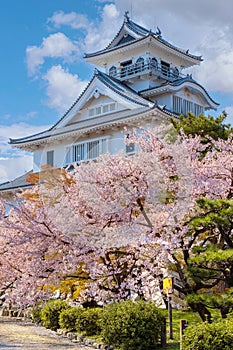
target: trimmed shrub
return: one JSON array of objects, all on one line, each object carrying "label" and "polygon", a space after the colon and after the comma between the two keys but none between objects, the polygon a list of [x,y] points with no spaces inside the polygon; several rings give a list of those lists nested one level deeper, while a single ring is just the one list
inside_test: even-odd
[{"label": "trimmed shrub", "polygon": [[78,315],[78,317],[76,321],[76,331],[81,334],[86,336],[99,335],[101,332],[101,324],[103,309],[101,308],[92,308],[88,309],[84,309],[84,311]]},{"label": "trimmed shrub", "polygon": [[52,330],[57,330],[59,327],[59,316],[62,311],[66,309],[71,308],[65,301],[57,300],[51,300],[45,304],[41,311],[41,316],[42,324],[43,326]]},{"label": "trimmed shrub", "polygon": [[31,317],[33,321],[34,322],[38,324],[40,324],[42,322],[41,317],[41,311],[43,307],[44,306],[40,303],[38,303],[34,305],[31,309]]},{"label": "trimmed shrub", "polygon": [[71,308],[63,310],[60,314],[59,317],[59,324],[60,328],[64,329],[70,332],[76,331],[76,321],[79,316],[79,315],[83,313],[85,309],[84,309],[80,307],[71,307]]},{"label": "trimmed shrub", "polygon": [[102,334],[103,340],[106,345],[115,347],[122,350],[138,350],[142,349],[144,350],[152,348],[154,349],[159,348],[158,343],[160,339],[162,322],[162,315],[158,309],[153,303],[141,301],[135,302],[128,300],[123,302],[114,303],[104,307],[102,319]]},{"label": "trimmed shrub", "polygon": [[220,350],[218,349],[225,350],[232,350],[233,338],[233,321],[229,319],[230,320],[223,320],[210,324],[203,323],[194,327],[189,326],[185,331],[183,338],[183,349],[188,350]]}]

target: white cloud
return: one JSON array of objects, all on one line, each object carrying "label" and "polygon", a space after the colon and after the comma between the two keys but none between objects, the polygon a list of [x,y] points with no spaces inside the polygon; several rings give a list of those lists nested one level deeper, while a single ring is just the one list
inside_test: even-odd
[{"label": "white cloud", "polygon": [[0,183],[3,183],[14,179],[18,176],[22,175],[32,169],[33,162],[32,155],[27,155],[25,154],[20,157],[16,158],[4,158],[6,159],[1,158],[0,161]]},{"label": "white cloud", "polygon": [[78,75],[74,75],[70,73],[66,70],[61,67],[61,65],[57,65],[59,66],[54,66],[50,69],[48,71],[43,77],[47,84],[47,89],[46,93],[48,97],[48,101],[47,102],[50,107],[54,108],[60,112],[62,112],[70,107],[71,104],[74,103],[88,82],[87,81],[83,81],[79,79]]},{"label": "white cloud", "polygon": [[119,26],[123,19],[120,15],[120,13],[117,8],[114,4],[106,4],[103,8],[101,19],[100,23],[94,22],[90,22],[87,34],[84,40],[85,49],[87,53],[88,52],[96,51],[99,49],[103,49],[112,40],[116,33],[119,29]]},{"label": "white cloud", "polygon": [[2,183],[15,178],[28,171],[32,169],[33,163],[32,155],[26,152],[22,151],[18,149],[13,149],[9,144],[9,138],[19,138],[23,137],[40,132],[50,127],[46,125],[42,126],[34,126],[29,124],[23,123],[17,123],[19,124],[5,125],[0,125],[1,134],[0,141],[0,183]]},{"label": "white cloud", "polygon": [[34,134],[38,133],[50,127],[47,125],[45,125],[37,126],[25,123],[15,123],[11,125],[0,125],[1,134],[1,138],[2,137],[7,140],[10,138],[19,138],[28,136]]},{"label": "white cloud", "polygon": [[203,55],[204,61],[199,68],[194,70],[194,78],[206,87],[209,91],[220,91],[226,93],[233,93],[233,27],[232,15],[233,11],[233,4],[232,0],[225,0],[224,4],[216,0],[189,0],[143,0],[143,16],[142,14],[141,1],[137,0],[133,2],[130,0],[116,0],[116,6],[121,13],[128,9],[134,20],[149,28],[154,30],[159,26],[165,39],[178,46],[184,49],[190,49],[191,53]]},{"label": "white cloud", "polygon": [[223,109],[227,114],[226,123],[228,123],[232,125],[233,125],[233,106],[227,106],[224,108]]},{"label": "white cloud", "polygon": [[74,29],[88,29],[89,25],[89,22],[87,16],[73,12],[65,14],[63,11],[59,11],[54,13],[52,17],[50,17],[47,21],[47,23],[52,23],[55,28],[59,28],[63,25],[69,26]]},{"label": "white cloud", "polygon": [[70,61],[70,62],[78,56],[79,52],[78,46],[73,43],[69,38],[62,33],[51,34],[49,37],[43,39],[42,43],[39,47],[35,46],[29,46],[26,51],[27,59],[27,65],[29,74],[31,75],[35,74],[40,66],[44,64],[46,58],[61,58],[66,61]]}]

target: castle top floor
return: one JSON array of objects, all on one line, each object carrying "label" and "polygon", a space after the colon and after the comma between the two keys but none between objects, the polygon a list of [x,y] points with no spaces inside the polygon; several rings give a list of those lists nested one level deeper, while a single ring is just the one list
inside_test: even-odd
[{"label": "castle top floor", "polygon": [[172,81],[184,77],[183,70],[190,67],[198,64],[202,61],[202,57],[191,54],[188,50],[183,50],[163,39],[161,31],[158,27],[156,32],[144,28],[131,20],[126,11],[124,21],[121,27],[115,37],[105,49],[96,52],[85,54],[84,58],[89,62],[104,69],[106,73],[122,81],[132,82],[140,76],[145,79],[148,75],[153,76],[157,79]]}]

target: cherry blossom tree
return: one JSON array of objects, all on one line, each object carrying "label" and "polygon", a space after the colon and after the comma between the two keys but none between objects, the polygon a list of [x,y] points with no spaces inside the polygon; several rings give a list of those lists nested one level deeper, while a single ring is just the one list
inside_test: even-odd
[{"label": "cherry blossom tree", "polygon": [[[56,284],[67,274],[72,273],[81,266],[92,279],[84,295],[91,300],[104,302],[139,295],[144,297],[157,288],[154,281],[161,279],[165,271],[173,271],[180,281],[174,287],[184,295],[195,293],[207,286],[196,281],[189,273],[190,261],[196,247],[203,243],[201,235],[190,228],[191,218],[197,214],[196,200],[201,197],[209,199],[230,199],[232,195],[232,140],[210,140],[212,149],[203,156],[208,144],[203,144],[199,136],[189,137],[184,134],[177,135],[176,139],[170,138],[165,128],[150,131],[138,130],[129,134],[127,142],[134,143],[139,151],[132,156],[126,156],[122,153],[113,156],[106,155],[96,161],[75,165],[69,169],[42,171],[38,176],[38,184],[18,197],[19,205],[12,208],[9,216],[5,217],[3,211],[0,222],[2,259],[1,264],[2,286],[8,298],[21,303],[25,300],[29,303],[48,293],[43,285]],[[199,301],[190,305],[199,311],[205,320],[207,312],[206,306]],[[6,271],[11,271],[9,277]]]}]

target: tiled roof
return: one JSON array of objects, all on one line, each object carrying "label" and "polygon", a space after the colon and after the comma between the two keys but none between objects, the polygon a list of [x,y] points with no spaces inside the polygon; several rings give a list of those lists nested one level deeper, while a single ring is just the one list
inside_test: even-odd
[{"label": "tiled roof", "polygon": [[32,183],[27,182],[27,178],[29,174],[33,172],[32,170],[22,175],[11,181],[8,181],[4,183],[0,184],[0,192],[8,191],[16,189],[29,187],[32,186]]},{"label": "tiled roof", "polygon": [[[189,50],[183,50],[175,46],[162,38],[161,32],[159,28],[157,26],[157,30],[158,31],[154,32],[143,27],[130,20],[127,16],[126,19],[122,25],[120,29],[114,38],[105,49],[100,50],[96,52],[90,53],[86,53],[84,56],[85,58],[92,57],[117,49],[120,47],[126,46],[130,44],[145,38],[149,36],[151,36],[158,41],[180,53],[184,54],[188,57],[201,61],[202,61],[202,57],[200,56],[194,55],[189,53]],[[122,45],[113,45],[114,42],[124,27],[128,28],[128,29],[136,34],[137,38],[136,38],[130,42],[123,42]]]},{"label": "tiled roof", "polygon": [[113,90],[118,94],[131,101],[143,107],[152,107],[153,103],[139,96],[137,92],[118,80],[117,78],[111,77],[104,73],[97,70],[96,71],[96,75],[97,74],[99,79],[107,86]]},{"label": "tiled roof", "polygon": [[13,146],[21,143],[28,142],[33,140],[46,138],[51,136],[53,131],[61,121],[65,119],[74,106],[81,98],[87,90],[92,82],[96,79],[102,82],[105,86],[109,88],[120,96],[129,101],[136,104],[140,107],[152,108],[154,105],[154,103],[142,97],[136,92],[115,78],[111,77],[104,73],[99,71],[100,70],[95,69],[95,73],[93,77],[87,86],[79,97],[66,113],[62,116],[56,124],[49,129],[39,133],[27,137],[15,139],[10,139],[10,142]]},{"label": "tiled roof", "polygon": [[140,91],[140,94],[143,95],[143,93],[151,91],[155,91],[158,90],[163,89],[170,86],[181,86],[183,83],[188,82],[193,84],[200,88],[204,91],[206,95],[214,105],[218,106],[219,104],[212,99],[205,88],[200,84],[193,79],[191,75],[187,75],[186,77],[177,79],[173,81],[167,82],[167,81],[159,86],[149,89]]}]

